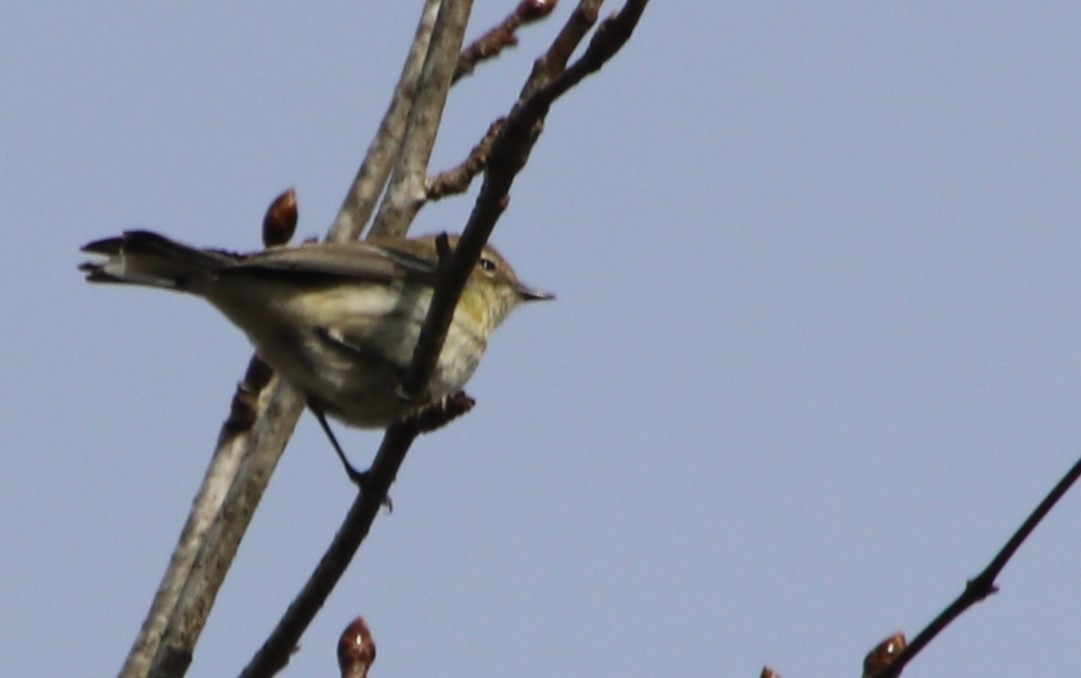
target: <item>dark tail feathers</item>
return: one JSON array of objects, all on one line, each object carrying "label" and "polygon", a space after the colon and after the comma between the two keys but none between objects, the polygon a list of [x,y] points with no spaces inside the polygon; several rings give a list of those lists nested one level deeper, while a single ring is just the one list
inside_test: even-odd
[{"label": "dark tail feathers", "polygon": [[86,279],[91,282],[135,284],[185,291],[197,292],[208,275],[237,260],[237,256],[224,252],[197,249],[171,240],[154,232],[137,230],[124,232],[121,236],[94,241],[81,248],[84,252],[105,256],[105,261],[83,262],[78,269],[86,273]]}]

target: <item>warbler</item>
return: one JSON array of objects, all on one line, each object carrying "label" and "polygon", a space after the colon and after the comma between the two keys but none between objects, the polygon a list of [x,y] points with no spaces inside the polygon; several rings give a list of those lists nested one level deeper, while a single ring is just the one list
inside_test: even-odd
[{"label": "warbler", "polygon": [[[435,235],[416,238],[374,238],[363,242],[310,243],[243,254],[191,247],[150,231],[136,230],[86,244],[81,250],[105,258],[79,265],[89,282],[132,284],[189,293],[207,300],[247,335],[258,355],[304,396],[347,468],[351,470],[326,422],[324,414],[355,427],[386,427],[398,412],[398,390],[411,360],[434,290],[439,255]],[[477,367],[492,333],[520,302],[553,299],[551,294],[525,286],[494,248],[486,246],[463,291],[427,391],[433,401],[460,392]]]}]

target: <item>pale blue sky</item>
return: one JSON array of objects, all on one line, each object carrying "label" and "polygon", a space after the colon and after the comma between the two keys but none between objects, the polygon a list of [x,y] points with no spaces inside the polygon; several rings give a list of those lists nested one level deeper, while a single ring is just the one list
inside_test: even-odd
[{"label": "pale blue sky", "polygon": [[[472,415],[415,446],[393,490],[396,512],[383,518],[307,636],[288,676],[334,676],[336,635],[356,613],[368,617],[379,647],[375,676],[755,676],[766,661],[788,678],[857,675],[864,652],[897,628],[914,634],[960,591],[1081,452],[1081,6],[1076,3],[721,3],[654,2],[625,53],[558,105],[493,239],[527,282],[557,292],[558,302],[520,310],[499,333],[469,390],[479,401]],[[163,571],[250,350],[242,335],[198,301],[154,292],[86,286],[75,270],[82,242],[142,226],[197,244],[255,249],[265,204],[284,187],[298,188],[303,237],[326,230],[385,106],[416,20],[416,2],[340,3],[316,9],[278,2],[200,5],[128,1],[94,5],[46,2],[7,4],[0,50],[0,199],[7,213],[0,299],[6,320],[0,363],[9,396],[0,416],[7,448],[0,458],[0,675],[112,675],[121,664]],[[235,675],[258,646],[320,556],[354,494],[312,417],[305,415],[222,591],[189,675]],[[999,580],[1003,591],[953,625],[906,673],[906,677],[1055,675],[1081,664],[1081,497],[1072,494],[1036,533]],[[454,164],[508,103],[572,4],[563,2],[556,20],[523,33],[521,47],[454,88],[433,166]],[[425,209],[416,231],[460,230],[471,201],[461,199]],[[349,431],[339,437],[361,464],[377,446],[378,434]],[[514,3],[477,0],[473,36]]]}]

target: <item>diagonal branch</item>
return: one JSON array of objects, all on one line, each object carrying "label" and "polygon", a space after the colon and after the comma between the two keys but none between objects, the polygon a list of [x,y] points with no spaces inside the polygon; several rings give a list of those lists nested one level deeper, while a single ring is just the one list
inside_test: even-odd
[{"label": "diagonal branch", "polygon": [[[151,674],[164,677],[183,675],[191,661],[194,648],[224,577],[278,461],[305,405],[295,390],[281,382],[263,362],[253,357],[232,401],[230,416],[223,427],[205,476],[146,618],[119,674],[125,678],[139,678]],[[334,239],[355,238],[371,213],[397,149],[413,98],[441,0],[427,0],[408,56],[391,103],[340,212],[329,234]]]},{"label": "diagonal branch", "polygon": [[[598,28],[585,54],[574,64],[548,84],[528,92],[512,109],[492,146],[484,182],[470,217],[449,263],[441,274],[441,283],[434,292],[432,302],[414,354],[413,364],[402,386],[407,396],[415,397],[422,392],[435,368],[436,362],[465,283],[476,264],[499,217],[508,204],[510,189],[517,174],[525,164],[543,126],[544,119],[553,102],[590,73],[594,72],[615,55],[633,32],[648,0],[628,0],[623,9],[604,21]],[[558,37],[552,48],[566,49]],[[583,0],[579,7],[590,4],[590,0]],[[529,81],[537,77],[536,68]]]},{"label": "diagonal branch", "polygon": [[[257,503],[303,408],[303,402],[258,359],[253,357],[232,401],[230,416],[223,426],[218,443],[201,487],[146,618],[120,673],[125,678],[151,675],[166,677],[183,675],[191,661],[194,647],[224,576],[224,569],[232,559]],[[230,505],[236,517],[226,527],[219,518],[224,505]]]},{"label": "diagonal branch", "polygon": [[596,23],[603,0],[581,0],[545,54],[535,61],[531,75],[523,87],[519,100],[524,99],[536,89],[556,77],[566,69],[566,65],[574,51]]},{"label": "diagonal branch", "polygon": [[427,0],[410,49],[390,104],[381,122],[378,132],[369,147],[365,157],[329,232],[328,239],[339,241],[357,239],[371,216],[378,198],[389,177],[393,160],[398,154],[414,102],[438,14],[443,0]]},{"label": "diagonal branch", "polygon": [[[382,507],[382,502],[397,470],[384,467],[376,474],[374,467],[369,477],[370,491],[360,492],[331,543],[310,578],[266,641],[241,674],[245,678],[273,675],[285,665],[303,633],[331,592],[369,531],[375,517]],[[405,422],[397,422],[387,429],[380,451],[389,448],[408,450],[418,432]]]},{"label": "diagonal branch", "polygon": [[500,132],[505,121],[502,117],[491,124],[483,137],[473,148],[465,160],[454,168],[441,172],[429,180],[426,199],[430,201],[437,200],[450,195],[460,194],[467,191],[472,179],[482,172],[487,165],[488,157],[493,143]]},{"label": "diagonal branch", "polygon": [[454,83],[463,77],[472,73],[478,63],[495,58],[505,49],[518,44],[516,33],[517,29],[524,25],[538,21],[548,16],[556,8],[557,0],[521,0],[514,10],[501,22],[468,45],[459,56],[453,79]]},{"label": "diagonal branch", "polygon": [[[439,10],[432,32],[431,41],[414,100],[387,196],[372,228],[372,233],[403,235],[415,212],[410,213],[411,189],[418,176],[423,184],[432,147],[471,7],[471,0],[445,0]],[[351,560],[381,507],[397,472],[398,466],[371,473],[365,491],[360,493],[334,540],[306,585],[243,672],[243,676],[270,676],[285,666],[293,649]],[[416,419],[406,419],[388,427],[382,446],[406,450],[421,430]]]},{"label": "diagonal branch", "polygon": [[997,591],[995,581],[1008,562],[1039,524],[1081,476],[1081,459],[1079,459],[1032,512],[983,571],[967,583],[963,592],[924,629],[905,648],[896,658],[879,672],[872,674],[870,678],[897,678],[910,661],[946,627],[971,607]]},{"label": "diagonal branch", "polygon": [[[440,277],[408,372],[403,382],[404,399],[408,402],[416,401],[426,390],[464,285],[499,217],[508,203],[510,188],[518,171],[523,167],[539,135],[542,121],[553,101],[585,75],[572,75],[573,84],[563,82],[564,73],[552,81],[553,88],[542,87],[523,97],[514,107],[492,146],[488,172],[466,227],[451,255],[440,262]],[[399,419],[388,428],[370,469],[364,491],[359,493],[327,551],[270,636],[245,670],[243,676],[267,676],[284,666],[293,648],[342,575],[369,531],[414,440],[421,431],[415,418]],[[615,55],[630,36],[648,0],[628,0],[623,9],[601,24],[607,38],[599,41],[596,35],[583,59],[599,60],[589,73]],[[611,35],[621,35],[623,39],[611,39]],[[593,0],[584,0],[580,5],[590,4]]]},{"label": "diagonal branch", "polygon": [[[522,89],[522,99],[551,81],[565,71],[566,64],[574,50],[596,22],[602,0],[585,0],[578,5],[546,54],[535,62],[531,76]],[[431,177],[428,182],[427,201],[435,200],[466,192],[473,179],[487,168],[491,146],[505,123],[505,118],[499,118],[490,125],[486,133],[470,152],[465,160],[457,166]],[[576,82],[600,67],[602,61],[587,72],[583,70],[570,76]],[[630,12],[622,14],[621,26],[625,24],[634,14]],[[513,13],[506,21],[512,23]],[[564,84],[568,89],[573,83]],[[490,33],[498,33],[498,27]],[[519,8],[529,2],[525,0]],[[468,50],[463,53],[463,60]],[[596,52],[591,56],[596,59]]]},{"label": "diagonal branch", "polygon": [[427,168],[463,40],[466,25],[472,6],[472,0],[445,0],[440,9],[432,35],[431,45],[421,75],[419,86],[410,114],[400,152],[389,180],[385,197],[375,217],[372,232],[382,235],[404,236],[425,198]]}]

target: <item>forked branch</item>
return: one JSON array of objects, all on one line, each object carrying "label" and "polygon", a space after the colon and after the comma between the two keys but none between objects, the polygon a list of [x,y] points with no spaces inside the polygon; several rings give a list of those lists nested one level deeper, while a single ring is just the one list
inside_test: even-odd
[{"label": "forked branch", "polygon": [[[426,390],[464,285],[507,202],[511,185],[528,158],[552,102],[616,54],[630,36],[649,0],[629,0],[622,9],[601,25],[582,58],[564,72],[549,78],[541,87],[526,87],[492,144],[487,173],[469,221],[448,262],[442,266],[439,280],[403,388],[406,400],[414,400]],[[285,665],[292,649],[347,567],[371,527],[411,445],[421,431],[414,418],[400,419],[388,428],[368,474],[368,482],[355,501],[315,571],[245,671],[244,676],[269,676]],[[546,57],[550,63],[553,50],[560,54],[567,46],[558,39]],[[578,7],[597,4],[588,0],[583,0]],[[535,68],[530,83],[538,76]]]}]

